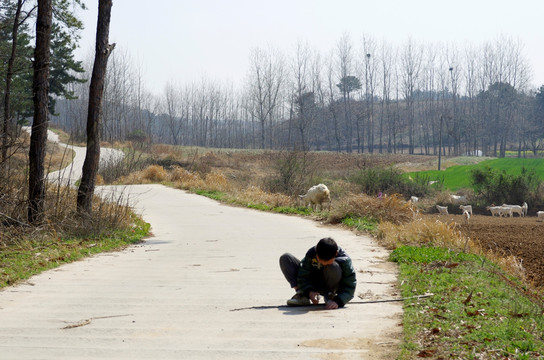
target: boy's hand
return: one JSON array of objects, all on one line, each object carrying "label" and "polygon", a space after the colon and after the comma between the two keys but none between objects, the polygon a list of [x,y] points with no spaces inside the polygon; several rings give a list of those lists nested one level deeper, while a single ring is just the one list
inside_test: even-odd
[{"label": "boy's hand", "polygon": [[309,296],[312,303],[314,304],[318,304],[319,302],[319,292],[309,292]]},{"label": "boy's hand", "polygon": [[325,307],[327,310],[338,309],[338,304],[332,300],[328,300],[325,305]]}]

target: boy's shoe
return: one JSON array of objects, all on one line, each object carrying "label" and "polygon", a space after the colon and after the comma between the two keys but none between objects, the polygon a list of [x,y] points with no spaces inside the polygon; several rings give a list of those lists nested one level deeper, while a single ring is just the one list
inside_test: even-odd
[{"label": "boy's shoe", "polygon": [[310,299],[304,296],[304,295],[300,293],[296,293],[291,299],[287,300],[287,305],[292,306],[306,306],[311,305]]}]

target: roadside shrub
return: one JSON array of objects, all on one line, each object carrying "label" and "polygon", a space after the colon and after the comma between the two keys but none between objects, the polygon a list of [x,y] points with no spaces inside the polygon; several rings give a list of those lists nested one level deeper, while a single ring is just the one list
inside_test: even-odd
[{"label": "roadside shrub", "polygon": [[480,205],[509,203],[510,204],[520,204],[525,201],[532,203],[538,202],[538,189],[541,183],[535,171],[523,168],[520,175],[507,174],[504,170],[500,171],[489,167],[484,167],[471,170],[471,182],[474,189],[475,193],[479,199]]},{"label": "roadside shrub", "polygon": [[295,151],[287,151],[283,152],[278,152],[275,164],[275,169],[276,175],[266,180],[264,185],[267,190],[273,193],[281,193],[289,195],[292,195],[304,193],[309,186],[305,180],[311,178],[312,172],[312,164],[305,152]]},{"label": "roadside shrub", "polygon": [[230,185],[227,179],[224,174],[216,172],[213,172],[205,175],[205,183],[207,188],[212,190],[221,191],[225,191],[229,190],[230,186]]},{"label": "roadside shrub", "polygon": [[388,168],[367,168],[360,171],[353,175],[349,180],[359,186],[361,191],[367,194],[376,195],[381,192],[384,193],[391,193],[402,194],[406,197],[413,196],[423,196],[429,192],[428,178],[422,177],[418,177],[414,180],[403,176],[401,170],[390,167]]},{"label": "roadside shrub", "polygon": [[121,162],[114,158],[101,162],[98,172],[103,179],[105,183],[112,183],[121,178],[125,177],[134,172],[142,170],[146,166],[148,165],[141,152],[137,152],[134,148],[126,148],[123,150],[124,156]]},{"label": "roadside shrub", "polygon": [[347,194],[344,198],[335,203],[327,220],[332,223],[339,223],[343,220],[348,217],[364,218],[373,219],[381,222],[386,221],[397,224],[406,222],[412,219],[412,211],[407,202],[403,200],[401,196],[397,194],[393,194],[389,196],[380,198],[363,194]]},{"label": "roadside shrub", "polygon": [[178,166],[174,166],[170,173],[170,179],[172,182],[189,183],[187,182],[194,183],[200,181],[200,177],[196,173],[188,171],[187,170],[183,168]]},{"label": "roadside shrub", "polygon": [[145,168],[142,172],[142,180],[147,180],[153,182],[161,182],[166,180],[168,176],[167,172],[166,171],[162,166],[156,165],[152,165]]}]

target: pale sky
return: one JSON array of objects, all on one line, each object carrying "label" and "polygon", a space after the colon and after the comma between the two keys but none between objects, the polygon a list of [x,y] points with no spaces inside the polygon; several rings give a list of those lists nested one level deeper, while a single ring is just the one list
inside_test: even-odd
[{"label": "pale sky", "polygon": [[[355,48],[359,48],[363,34],[379,41],[385,41],[398,48],[411,39],[419,43],[428,44],[454,42],[461,48],[468,43],[478,47],[503,35],[518,39],[524,44],[524,53],[533,71],[533,86],[544,85],[544,31],[542,27],[542,17],[544,13],[544,0],[458,0],[454,1],[426,0],[195,0],[114,0],[110,29],[110,41],[129,54],[133,60],[141,65],[147,89],[159,95],[169,81],[181,84],[196,82],[204,78],[237,84],[242,82],[248,70],[249,50],[254,47],[279,49],[288,55],[293,54],[296,43],[302,41],[325,54],[334,49],[344,33],[349,34]],[[86,28],[82,33],[81,50],[77,51],[81,60],[94,50],[98,0],[86,0],[88,10],[80,13]]]}]

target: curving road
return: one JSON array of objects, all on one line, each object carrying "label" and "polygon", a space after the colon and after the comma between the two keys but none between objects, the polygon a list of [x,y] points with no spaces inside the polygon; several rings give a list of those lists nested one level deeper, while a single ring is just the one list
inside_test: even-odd
[{"label": "curving road", "polygon": [[[159,185],[136,185],[124,187],[109,186],[98,189],[104,196],[125,197],[152,227],[153,236],[142,243],[117,253],[102,254],[43,273],[20,285],[7,288],[0,292],[0,359],[333,359],[391,359],[399,337],[402,308],[400,302],[368,302],[371,300],[395,298],[396,266],[385,261],[388,253],[371,239],[340,228],[321,225],[312,220],[227,206],[204,197]],[[283,306],[292,293],[278,267],[278,257],[286,251],[300,257],[321,238],[331,235],[351,256],[358,275],[357,297],[343,309],[327,311],[320,306],[293,308]]]}]

